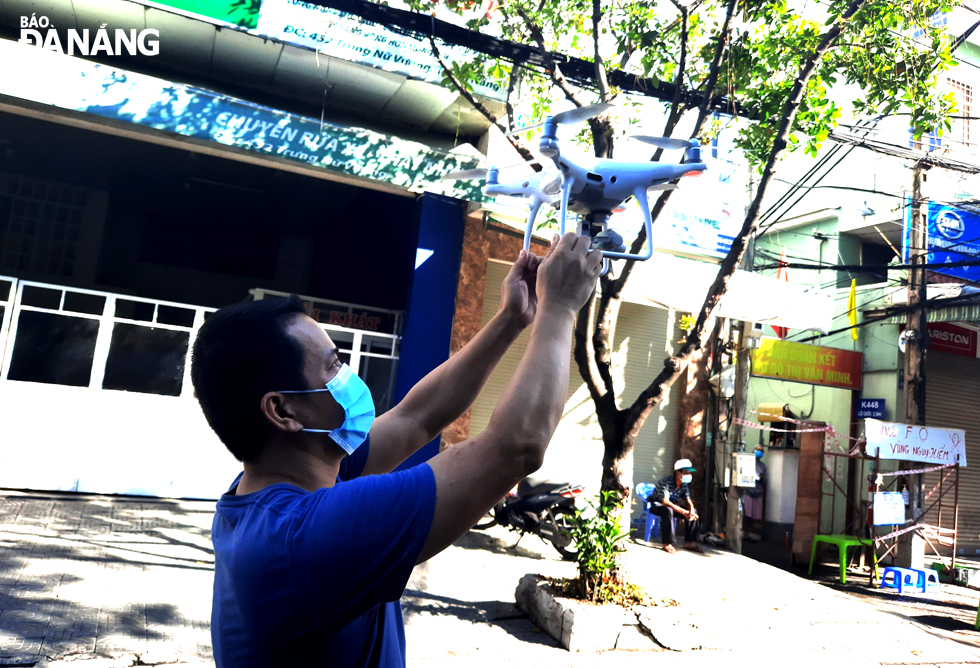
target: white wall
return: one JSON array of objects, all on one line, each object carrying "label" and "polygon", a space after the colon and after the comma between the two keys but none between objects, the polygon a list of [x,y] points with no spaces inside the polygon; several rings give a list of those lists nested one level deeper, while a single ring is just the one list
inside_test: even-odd
[{"label": "white wall", "polygon": [[207,425],[196,399],[16,381],[0,381],[0,487],[196,498],[216,498],[228,488],[241,467]]},{"label": "white wall", "polygon": [[767,487],[765,517],[766,522],[782,524],[795,524],[795,516],[799,459],[799,450],[770,450],[767,454]]}]

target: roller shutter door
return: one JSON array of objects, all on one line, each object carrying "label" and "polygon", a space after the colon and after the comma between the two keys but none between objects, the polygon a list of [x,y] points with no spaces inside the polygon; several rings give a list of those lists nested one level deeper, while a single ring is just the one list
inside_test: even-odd
[{"label": "roller shutter door", "polygon": [[[957,554],[972,560],[980,554],[980,359],[934,352],[927,355],[926,424],[933,426],[965,430],[968,466],[959,472],[959,518],[957,544]],[[955,478],[955,472],[944,484],[944,489],[950,489],[944,497],[942,526],[952,528],[953,518],[948,514],[952,508],[952,490],[948,486]],[[924,474],[924,493],[928,493],[939,481],[941,476],[939,472]],[[936,524],[939,519],[935,509],[926,516],[927,523]],[[935,495],[926,502],[926,508],[935,499]],[[927,556],[932,553],[927,545]],[[948,500],[950,510],[945,509]],[[949,554],[948,548],[942,553]]]},{"label": "roller shutter door", "polygon": [[[587,494],[597,494],[600,487],[603,450],[600,430],[591,398],[572,360],[566,406],[542,468],[535,476],[566,480],[587,486]],[[678,338],[668,310],[628,303],[622,303],[614,344],[613,373],[620,407],[626,401],[633,401],[659,371],[672,341]],[[652,411],[638,437],[634,452],[634,482],[650,482],[669,473],[673,461],[676,435],[676,410],[678,386],[674,385],[665,401]],[[486,428],[494,408],[514,374],[526,348],[529,332],[524,332],[504,356],[472,409],[470,435],[474,436]],[[500,286],[509,268],[509,264],[491,260],[488,265],[483,317],[484,324],[498,311]]]}]

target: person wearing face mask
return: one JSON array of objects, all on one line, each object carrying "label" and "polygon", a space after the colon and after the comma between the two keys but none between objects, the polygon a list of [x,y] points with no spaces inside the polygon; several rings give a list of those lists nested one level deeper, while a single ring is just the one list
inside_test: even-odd
[{"label": "person wearing face mask", "polygon": [[695,469],[689,459],[678,459],[674,465],[674,473],[661,479],[654,491],[648,499],[651,503],[651,511],[660,517],[660,533],[664,550],[669,553],[674,553],[674,519],[678,516],[685,521],[685,539],[683,545],[685,549],[700,553],[701,549],[696,543],[698,537],[697,512],[692,501],[689,488]]},{"label": "person wearing face mask", "polygon": [[[500,310],[465,347],[420,381],[397,406],[377,417],[369,388],[340,358],[337,346],[296,297],[237,304],[214,312],[202,326],[193,347],[192,380],[204,417],[225,445],[243,465],[243,471],[218,501],[212,527],[215,567],[211,631],[216,668],[266,668],[273,666],[388,668],[405,666],[405,636],[399,600],[414,566],[439,553],[464,534],[519,481],[539,468],[565,405],[574,317],[592,294],[603,261],[601,252],[590,249],[590,238],[571,233],[555,240],[544,259],[522,252],[503,283]],[[471,406],[506,350],[526,327],[531,329],[525,354],[484,431],[417,466],[399,471],[394,470]]]}]

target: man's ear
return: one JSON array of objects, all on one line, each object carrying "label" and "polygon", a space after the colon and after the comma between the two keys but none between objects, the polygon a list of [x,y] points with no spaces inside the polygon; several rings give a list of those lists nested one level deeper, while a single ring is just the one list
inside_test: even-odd
[{"label": "man's ear", "polygon": [[295,433],[303,429],[303,425],[299,422],[284,395],[277,392],[269,392],[264,395],[260,402],[260,409],[265,419],[277,429],[289,433]]}]

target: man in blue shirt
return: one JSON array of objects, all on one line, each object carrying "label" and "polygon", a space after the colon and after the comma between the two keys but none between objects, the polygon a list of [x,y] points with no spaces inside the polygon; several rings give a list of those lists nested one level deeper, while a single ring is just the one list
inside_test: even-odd
[{"label": "man in blue shirt", "polygon": [[[399,599],[414,566],[446,548],[466,532],[519,481],[539,468],[565,405],[574,317],[591,295],[602,263],[600,252],[589,250],[589,238],[570,234],[555,240],[544,259],[522,252],[503,283],[500,311],[467,346],[419,382],[396,407],[376,418],[368,387],[339,359],[337,347],[296,298],[238,304],[215,312],[203,325],[194,344],[192,374],[196,396],[211,427],[245,469],[218,503],[212,530],[216,564],[211,634],[218,668],[287,666],[388,667],[405,665],[405,639]],[[466,410],[476,398],[499,360],[523,328],[531,327],[526,353],[483,433],[442,452],[425,464],[403,471],[391,472]]]},{"label": "man in blue shirt", "polygon": [[668,553],[677,552],[673,545],[674,537],[674,520],[678,516],[685,521],[685,535],[684,548],[696,552],[702,552],[701,548],[696,544],[698,531],[697,524],[698,516],[691,497],[689,487],[695,469],[689,459],[680,459],[675,462],[674,473],[661,479],[648,499],[651,504],[651,512],[660,517],[660,530],[663,548]]}]

